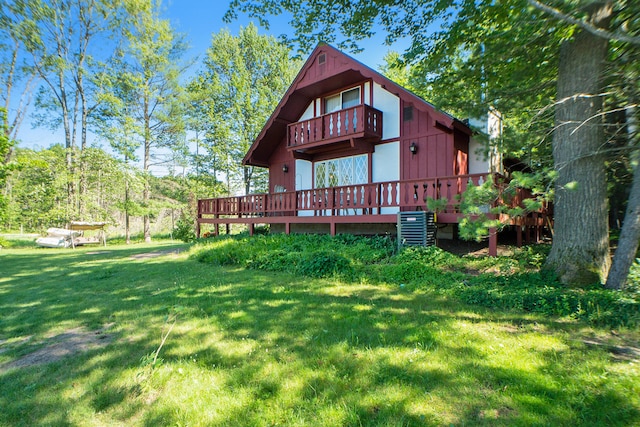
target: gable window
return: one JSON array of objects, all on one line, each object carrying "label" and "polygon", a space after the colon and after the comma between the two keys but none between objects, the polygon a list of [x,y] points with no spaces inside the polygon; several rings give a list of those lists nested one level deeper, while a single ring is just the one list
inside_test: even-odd
[{"label": "gable window", "polygon": [[361,100],[360,95],[360,86],[355,88],[351,89],[329,97],[325,98],[325,113],[329,113],[343,109],[359,105]]},{"label": "gable window", "polygon": [[334,159],[315,163],[315,188],[322,188],[351,185],[354,184],[363,184],[368,182],[368,159],[367,155],[359,155],[357,156],[347,157],[338,159]]}]

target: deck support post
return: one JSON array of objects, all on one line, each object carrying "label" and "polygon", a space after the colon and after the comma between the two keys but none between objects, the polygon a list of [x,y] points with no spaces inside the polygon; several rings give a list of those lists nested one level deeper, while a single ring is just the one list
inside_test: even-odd
[{"label": "deck support post", "polygon": [[201,235],[201,229],[200,222],[198,221],[196,221],[196,238],[198,238],[199,239]]},{"label": "deck support post", "polygon": [[291,224],[290,222],[286,222],[285,225],[285,233],[286,235],[290,235],[291,231]]},{"label": "deck support post", "polygon": [[219,225],[220,224],[216,223],[214,225],[214,236],[219,236]]},{"label": "deck support post", "polygon": [[336,235],[336,223],[332,221],[330,224],[330,234],[332,237]]},{"label": "deck support post", "polygon": [[490,228],[489,231],[489,256],[496,257],[497,255],[497,232],[496,228]]},{"label": "deck support post", "polygon": [[254,223],[250,223],[249,225],[248,223],[249,231],[249,236],[253,236],[255,231],[255,225]]},{"label": "deck support post", "polygon": [[522,231],[523,226],[521,224],[517,224],[516,227],[516,243],[517,247],[522,247],[523,241],[523,229]]}]

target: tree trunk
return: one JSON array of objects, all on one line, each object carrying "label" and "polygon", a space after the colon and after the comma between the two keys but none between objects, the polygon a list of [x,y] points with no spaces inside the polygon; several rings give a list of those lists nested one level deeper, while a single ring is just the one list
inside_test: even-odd
[{"label": "tree trunk", "polygon": [[[640,155],[637,151],[631,154],[632,160],[635,160],[636,165],[634,169],[633,179],[619,241],[605,287],[611,289],[622,289],[626,287],[627,278],[631,267],[636,256],[640,239],[640,163]],[[633,113],[633,107],[627,110],[627,127],[630,140],[630,144],[633,148],[633,139],[637,129],[634,122]]]},{"label": "tree trunk", "polygon": [[130,237],[130,226],[129,203],[129,183],[128,176],[125,180],[125,242],[128,246],[131,242]]},{"label": "tree trunk", "polygon": [[143,168],[145,173],[143,195],[143,202],[145,206],[145,212],[143,218],[143,223],[144,239],[146,243],[151,243],[149,206],[150,192],[149,183],[149,176],[151,143],[151,133],[150,124],[151,118],[149,112],[149,101],[145,96],[144,103],[144,155]]},{"label": "tree trunk", "polygon": [[[551,251],[546,262],[546,267],[555,271],[562,283],[570,285],[581,285],[605,282],[610,264],[608,226],[608,213],[604,157],[599,151],[605,141],[602,122],[597,115],[602,109],[601,80],[608,49],[608,41],[585,31],[578,30],[573,39],[564,42],[560,49],[559,66],[553,147],[554,167],[557,173],[555,192],[555,234]],[[606,22],[608,5],[600,5],[592,14],[592,20],[597,19],[596,26]]]},{"label": "tree trunk", "polygon": [[640,235],[640,166],[636,166],[634,172],[634,177],[618,245],[615,254],[612,267],[606,282],[605,287],[612,289],[622,289],[626,286],[626,282],[630,268],[634,261],[637,252]]},{"label": "tree trunk", "polygon": [[243,178],[245,190],[246,195],[250,194],[251,190],[251,186],[252,168],[244,165],[243,170]]}]

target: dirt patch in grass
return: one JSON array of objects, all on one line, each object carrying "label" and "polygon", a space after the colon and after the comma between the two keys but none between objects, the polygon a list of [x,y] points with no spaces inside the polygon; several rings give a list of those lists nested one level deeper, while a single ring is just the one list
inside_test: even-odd
[{"label": "dirt patch in grass", "polygon": [[[437,246],[446,251],[461,256],[465,255],[478,257],[483,256],[489,256],[488,242],[484,241],[480,242],[470,241],[465,241],[458,239],[439,239]],[[499,244],[497,247],[497,252],[499,256],[509,256],[514,254],[514,246],[510,244]]]},{"label": "dirt patch in grass", "polygon": [[131,255],[130,258],[135,259],[146,259],[155,258],[160,256],[172,254],[172,255],[176,255],[183,251],[182,247],[177,249],[163,250],[156,251],[143,253],[139,254]]},{"label": "dirt patch in grass", "polygon": [[49,338],[44,342],[36,344],[39,348],[11,362],[0,365],[0,373],[11,369],[42,365],[54,362],[67,357],[106,346],[112,340],[112,336],[105,331],[109,328],[108,327],[95,331],[88,331],[83,328],[74,328]]},{"label": "dirt patch in grass", "polygon": [[619,361],[626,361],[635,362],[640,361],[640,347],[637,346],[637,343],[613,343],[600,338],[589,338],[582,341],[588,347],[601,348],[610,353],[612,358]]}]

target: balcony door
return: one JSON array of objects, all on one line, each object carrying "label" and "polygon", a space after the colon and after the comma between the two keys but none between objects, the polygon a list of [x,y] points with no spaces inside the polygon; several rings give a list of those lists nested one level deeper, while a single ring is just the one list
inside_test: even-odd
[{"label": "balcony door", "polygon": [[325,114],[352,107],[360,105],[361,101],[360,92],[360,86],[355,88],[351,89],[329,97],[325,98]]}]

